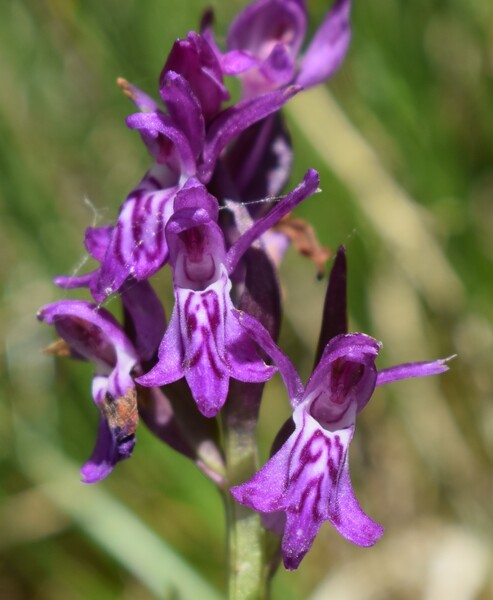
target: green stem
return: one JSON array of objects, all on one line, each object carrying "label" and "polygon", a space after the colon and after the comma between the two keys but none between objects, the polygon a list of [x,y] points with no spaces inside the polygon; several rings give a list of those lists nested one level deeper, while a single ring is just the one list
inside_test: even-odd
[{"label": "green stem", "polygon": [[269,577],[265,554],[265,532],[259,514],[235,502],[229,491],[229,487],[242,483],[249,479],[257,468],[257,448],[254,432],[256,418],[251,414],[247,403],[238,402],[238,394],[235,402],[231,402],[228,408],[223,409],[222,420],[225,452],[227,467],[227,487],[224,491],[227,524],[228,580],[228,600],[264,600],[268,598]]}]

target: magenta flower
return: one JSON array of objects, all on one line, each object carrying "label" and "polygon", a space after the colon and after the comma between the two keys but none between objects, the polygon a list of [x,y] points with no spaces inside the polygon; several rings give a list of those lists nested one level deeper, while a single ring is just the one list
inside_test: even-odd
[{"label": "magenta flower", "polygon": [[[303,386],[293,365],[274,343],[266,331],[247,314],[237,313],[239,321],[255,342],[273,359],[285,382],[293,409],[294,429],[282,446],[251,480],[230,490],[238,502],[263,513],[274,513],[273,525],[282,533],[282,555],[286,569],[296,569],[304,556],[308,552],[323,521],[329,521],[342,536],[359,546],[371,546],[381,537],[384,529],[365,514],[355,497],[351,482],[348,463],[348,449],[354,432],[356,415],[366,406],[376,386],[401,379],[438,374],[448,370],[444,360],[407,364],[377,372],[374,362],[382,345],[374,339],[362,333],[336,335],[327,343],[320,359],[306,386]],[[339,285],[345,274],[343,250],[340,250],[334,270],[339,281],[332,279],[332,290],[336,287],[346,297]],[[345,304],[335,300],[336,312],[345,322]]]},{"label": "magenta flower", "polygon": [[130,457],[135,443],[135,435],[138,419],[136,390],[133,378],[133,371],[138,365],[139,358],[133,345],[112,315],[105,310],[85,301],[71,300],[64,300],[44,306],[38,313],[39,319],[54,326],[67,345],[73,357],[91,361],[95,367],[92,385],[92,393],[93,399],[100,412],[99,426],[96,444],[93,453],[81,470],[84,483],[94,483],[106,477],[112,470],[116,463]]},{"label": "magenta flower", "polygon": [[267,216],[259,220],[226,252],[223,232],[217,223],[218,215],[218,201],[207,192],[204,186],[196,180],[189,180],[182,190],[176,195],[173,214],[166,228],[166,237],[170,252],[170,262],[173,272],[175,295],[175,306],[166,332],[159,350],[159,361],[151,371],[137,380],[144,386],[162,386],[185,377],[200,411],[207,417],[215,416],[226,401],[230,377],[245,382],[263,382],[269,378],[275,370],[260,359],[251,340],[232,314],[234,309],[230,293],[232,284],[229,277],[250,245],[270,227],[306,197],[317,190],[319,180],[315,171],[309,171],[300,185],[283,199]]},{"label": "magenta flower", "polygon": [[227,52],[223,54],[215,44],[208,20],[204,24],[204,34],[214,48],[224,72],[229,75],[239,75],[242,82],[244,97],[253,97],[289,84],[294,83],[305,88],[314,86],[328,79],[336,72],[343,60],[348,48],[351,36],[349,18],[351,4],[350,0],[337,0],[318,29],[303,55],[299,56],[306,32],[307,18],[304,0],[257,0],[246,7],[236,18],[231,25],[226,42]]}]

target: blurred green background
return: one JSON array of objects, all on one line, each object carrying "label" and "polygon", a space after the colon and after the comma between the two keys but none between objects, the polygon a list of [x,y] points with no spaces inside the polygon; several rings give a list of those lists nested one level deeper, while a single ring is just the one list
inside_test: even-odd
[{"label": "blurred green background", "polygon": [[[343,540],[326,524],[297,573],[279,572],[274,581],[273,599],[349,600],[388,599],[460,600],[493,598],[493,381],[493,4],[487,0],[383,0],[354,3],[352,47],[343,68],[327,87],[297,97],[285,112],[292,128],[296,162],[294,183],[309,165],[320,171],[323,191],[296,212],[313,223],[322,242],[334,248],[342,242],[348,247],[351,326],[385,341],[379,366],[458,354],[447,376],[406,382],[379,390],[360,417],[351,451],[352,473],[357,495],[368,514],[386,526],[385,538],[372,549],[361,549]],[[49,279],[81,267],[85,258],[82,238],[85,226],[113,221],[121,202],[151,162],[137,134],[127,130],[123,119],[134,109],[114,84],[120,75],[157,97],[158,74],[174,39],[197,27],[201,11],[210,3],[216,8],[218,40],[223,41],[228,22],[245,2],[186,0],[3,0],[0,5],[0,240],[2,371],[0,418],[0,599],[206,598],[209,589],[193,573],[224,594],[224,526],[221,500],[212,485],[187,461],[159,443],[141,426],[134,455],[98,486],[81,486],[77,470],[92,450],[97,418],[89,393],[91,366],[47,358],[40,350],[54,339],[52,330],[35,322],[34,314],[42,304],[64,297]],[[281,343],[306,376],[310,373],[326,284],[315,281],[314,267],[291,250],[281,271],[286,307]],[[287,398],[277,377],[268,384],[259,431],[263,456],[288,411]],[[312,31],[327,9],[326,0],[309,1]],[[164,280],[161,288],[170,307],[169,288]]]}]

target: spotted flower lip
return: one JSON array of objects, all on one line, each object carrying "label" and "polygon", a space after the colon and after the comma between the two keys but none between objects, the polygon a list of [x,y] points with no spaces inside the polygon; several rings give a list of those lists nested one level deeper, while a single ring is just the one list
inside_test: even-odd
[{"label": "spotted flower lip", "polygon": [[173,215],[166,228],[166,235],[170,251],[170,264],[173,270],[175,297],[175,305],[170,321],[159,350],[159,361],[151,371],[137,380],[140,384],[146,386],[159,386],[174,382],[183,377],[187,380],[198,408],[207,417],[215,416],[226,400],[230,377],[243,381],[254,382],[266,381],[275,371],[259,358],[252,342],[232,316],[233,304],[230,296],[231,284],[225,264],[226,254],[223,234],[217,222],[218,212],[217,200],[209,194],[200,182],[190,180],[176,197]]},{"label": "spotted flower lip", "polygon": [[354,432],[356,416],[368,403],[376,386],[401,379],[439,374],[448,370],[447,359],[401,365],[377,373],[375,362],[381,346],[378,341],[362,333],[347,334],[338,332],[345,327],[346,319],[345,294],[346,266],[344,249],[340,248],[338,252],[329,284],[327,313],[339,321],[332,328],[324,326],[325,332],[333,331],[338,333],[327,341],[319,360],[305,388],[291,362],[276,345],[264,328],[247,314],[235,311],[236,318],[252,338],[273,360],[285,383],[293,410],[294,430],[270,459],[250,480],[231,489],[232,495],[238,502],[262,513],[272,513],[269,522],[282,536],[282,555],[286,569],[296,569],[310,548],[323,521],[329,521],[342,536],[359,546],[371,546],[383,535],[383,528],[366,515],[355,497],[351,482],[348,463],[348,450]]},{"label": "spotted flower lip", "polygon": [[94,483],[106,477],[112,470],[116,463],[130,457],[135,443],[135,432],[138,420],[136,392],[132,374],[138,363],[139,359],[134,347],[112,315],[108,312],[88,302],[75,300],[64,300],[42,307],[37,317],[48,324],[54,325],[58,333],[67,344],[74,356],[92,362],[95,366],[92,388],[93,399],[100,412],[97,440],[93,453],[81,470],[84,483]]},{"label": "spotted flower lip", "polygon": [[255,240],[300,202],[318,189],[319,178],[315,171],[309,170],[300,185],[287,195],[265,216],[252,225],[227,252],[223,233],[218,224],[218,202],[198,180],[190,179],[176,195],[173,214],[166,227],[166,237],[170,252],[169,263],[173,271],[175,305],[170,321],[159,350],[159,360],[152,370],[138,379],[138,383],[145,386],[162,386],[185,377],[200,411],[207,417],[215,416],[226,401],[230,377],[245,382],[264,382],[273,375],[274,369],[263,362],[258,356],[253,343],[233,315],[234,308],[230,294],[231,286],[230,275],[236,268],[240,259]]},{"label": "spotted flower lip", "polygon": [[155,169],[149,172],[138,187],[129,195],[122,206],[104,257],[101,263],[99,276],[92,289],[93,297],[101,303],[106,297],[119,290],[129,276],[141,281],[147,279],[156,273],[168,260],[168,249],[164,233],[164,228],[172,213],[174,196],[178,190],[178,186],[164,187],[155,179]]}]

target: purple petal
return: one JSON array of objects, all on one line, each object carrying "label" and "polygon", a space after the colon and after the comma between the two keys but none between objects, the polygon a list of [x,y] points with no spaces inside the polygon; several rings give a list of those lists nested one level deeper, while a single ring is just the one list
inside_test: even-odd
[{"label": "purple petal", "polygon": [[185,40],[177,40],[171,50],[166,63],[161,74],[160,85],[161,87],[168,71],[174,71],[187,80],[194,94],[200,103],[206,123],[219,112],[222,102],[229,98],[229,94],[222,81],[222,73],[221,68],[213,50],[205,39],[197,33],[190,32]]},{"label": "purple petal", "polygon": [[329,509],[330,513],[330,522],[341,535],[353,543],[363,547],[368,547],[373,545],[380,539],[384,532],[384,528],[366,515],[362,509],[354,494],[350,478],[348,462],[348,453],[346,452],[344,463],[340,469],[337,487],[337,494],[332,497]]},{"label": "purple petal", "polygon": [[141,362],[147,361],[153,358],[160,344],[166,328],[166,320],[163,306],[150,284],[146,281],[127,280],[121,288],[121,296],[127,319],[125,328],[134,345]]},{"label": "purple petal", "polygon": [[44,306],[38,315],[40,319],[54,325],[62,338],[67,342],[74,353],[93,362],[96,367],[96,374],[93,380],[93,398],[101,414],[99,430],[96,446],[91,457],[82,470],[84,481],[88,483],[98,481],[106,476],[117,462],[129,457],[135,442],[135,432],[138,420],[135,388],[131,374],[137,363],[137,357],[133,347],[112,315],[106,311],[86,302],[73,300],[67,300]]},{"label": "purple petal", "polygon": [[262,73],[266,79],[277,87],[279,86],[288,84],[293,78],[295,64],[290,50],[283,44],[276,44],[272,50],[269,56],[262,65],[261,70]]},{"label": "purple petal", "polygon": [[115,450],[113,440],[106,421],[100,417],[96,444],[92,454],[81,470],[82,481],[89,484],[99,482],[110,474],[118,460],[118,455]]},{"label": "purple petal", "polygon": [[238,50],[232,50],[232,51],[219,55],[218,57],[223,73],[230,76],[236,76],[250,69],[255,66],[259,66],[259,60],[246,52]]},{"label": "purple petal", "polygon": [[172,71],[168,71],[161,80],[160,92],[163,100],[174,123],[177,123],[185,134],[196,159],[201,152],[205,136],[205,126],[199,103],[192,91],[189,83],[180,75]]},{"label": "purple petal", "polygon": [[213,10],[210,8],[205,10],[201,20],[200,31],[202,36],[208,43],[215,55],[219,63],[222,73],[232,76],[238,75],[253,66],[258,65],[259,61],[247,52],[233,50],[229,52],[223,53],[218,46],[214,37],[213,30],[213,23],[214,17]]},{"label": "purple petal", "polygon": [[236,312],[233,308],[232,303],[228,303],[230,306],[226,313],[225,325],[226,339],[226,350],[229,360],[231,368],[231,376],[240,381],[253,383],[256,382],[264,382],[271,378],[277,368],[265,364],[258,356],[255,346],[245,330],[241,326],[234,314]]},{"label": "purple petal", "polygon": [[175,213],[183,209],[202,209],[206,211],[211,221],[217,222],[219,213],[219,208],[218,201],[213,195],[209,194],[204,185],[194,178],[190,178],[175,196],[173,207]]},{"label": "purple petal", "polygon": [[226,44],[228,49],[235,49],[246,50],[254,56],[265,60],[275,45],[281,43],[288,47],[294,57],[301,46],[306,31],[306,16],[304,8],[297,0],[259,0],[248,5],[234,20],[229,31]]},{"label": "purple petal", "polygon": [[108,246],[110,242],[113,226],[104,226],[102,227],[89,227],[86,229],[84,242],[87,250],[91,257],[100,262],[103,260]]},{"label": "purple petal", "polygon": [[255,98],[244,100],[222,111],[209,127],[203,152],[203,163],[199,169],[200,179],[207,183],[212,175],[218,156],[226,145],[250,126],[277,111],[292,97],[301,89],[295,86],[290,86],[279,90],[265,94]]},{"label": "purple petal", "polygon": [[175,212],[166,229],[166,237],[170,253],[170,263],[172,267],[175,286],[198,291],[204,290],[219,279],[225,258],[224,234],[218,224],[211,220],[209,212],[204,208],[184,208]]},{"label": "purple petal", "polygon": [[107,296],[119,289],[128,276],[132,276],[139,280],[147,279],[157,272],[168,258],[168,248],[164,232],[165,226],[173,210],[173,199],[178,187],[173,187],[165,189],[145,189],[150,186],[136,188],[123,205],[111,238],[111,242],[101,266],[101,272],[94,295],[97,301],[102,301]]},{"label": "purple petal", "polygon": [[305,175],[303,181],[291,192],[282,198],[267,215],[256,221],[253,226],[244,233],[230,249],[227,254],[226,263],[229,273],[233,272],[242,256],[255,240],[259,237],[293,209],[297,205],[306,198],[317,191],[319,183],[319,177],[317,172],[310,168]]},{"label": "purple petal", "polygon": [[381,346],[375,339],[363,334],[349,334],[336,336],[327,345],[321,359],[307,383],[303,400],[310,403],[309,410],[311,415],[324,426],[331,429],[349,426],[353,424],[356,413],[361,410],[369,400],[374,390],[376,379],[376,372],[375,361]]},{"label": "purple petal", "polygon": [[304,37],[306,28],[306,12],[302,3],[297,0],[260,0],[249,5],[245,10],[240,13],[231,26],[227,41],[227,46],[229,50],[243,51],[255,58],[257,62],[249,69],[244,69],[240,76],[242,83],[244,97],[254,97],[291,82],[294,76],[297,55]]},{"label": "purple petal", "polygon": [[389,383],[403,379],[436,375],[446,372],[449,368],[446,363],[455,356],[452,356],[447,358],[434,361],[409,363],[396,366],[382,370],[378,372],[376,386],[380,386]]},{"label": "purple petal", "polygon": [[130,457],[135,443],[135,429],[137,422],[136,401],[135,403],[135,418],[128,420],[122,428],[115,425],[111,426],[111,422],[104,416],[100,417],[96,445],[90,458],[81,469],[82,481],[88,484],[95,483],[107,477],[117,463]]},{"label": "purple petal", "polygon": [[259,512],[266,513],[276,512],[284,509],[284,496],[287,491],[290,459],[294,444],[292,435],[288,440],[280,449],[250,480],[240,485],[231,488],[230,491],[234,499],[239,503]]},{"label": "purple petal", "polygon": [[173,408],[169,400],[159,388],[139,388],[139,415],[150,431],[162,441],[180,453],[191,458],[196,458],[195,453],[184,437],[181,433],[174,414]]},{"label": "purple petal", "polygon": [[53,278],[53,283],[57,286],[63,289],[69,289],[86,288],[90,287],[93,283],[99,276],[99,269],[80,276],[57,276]]},{"label": "purple petal", "polygon": [[349,20],[351,5],[351,0],[337,0],[318,30],[304,55],[295,83],[306,88],[319,84],[332,76],[342,63],[348,49],[351,36]]},{"label": "purple petal", "polygon": [[230,286],[224,274],[219,281],[203,291],[198,293],[193,291],[176,289],[176,301],[180,314],[181,341],[184,352],[183,366],[186,380],[190,387],[193,396],[201,413],[208,417],[214,417],[225,402],[229,385],[230,369],[226,358],[224,313],[228,308],[227,304]]},{"label": "purple petal", "polygon": [[159,359],[157,364],[147,373],[136,379],[136,382],[143,386],[150,387],[157,387],[171,383],[180,379],[184,376],[183,362],[184,358],[184,353],[180,325],[180,313],[177,304],[175,304],[168,326],[159,348]]},{"label": "purple petal", "polygon": [[178,157],[179,163],[179,167],[182,173],[189,176],[194,175],[196,170],[196,159],[193,152],[188,138],[178,125],[169,116],[159,112],[147,113],[141,112],[129,116],[126,120],[127,126],[132,129],[138,129],[146,142],[151,153],[158,163],[172,166]]},{"label": "purple petal", "polygon": [[[112,226],[105,226],[103,227],[90,227],[86,229],[84,242],[88,252],[92,257],[100,262],[104,259],[105,254],[111,238]],[[91,292],[97,285],[100,273],[99,268],[83,275],[65,276],[57,276],[52,281],[59,287],[65,289],[90,288]]]},{"label": "purple petal", "polygon": [[117,365],[118,369],[129,374],[138,360],[135,350],[116,320],[108,311],[88,302],[76,300],[63,300],[43,306],[38,313],[39,319],[55,326],[60,336],[80,355],[98,365],[105,365],[110,368]]},{"label": "purple petal", "polygon": [[320,360],[321,356],[326,345],[330,340],[338,335],[347,333],[347,269],[345,248],[341,245],[337,252],[329,279],[323,312],[323,316],[321,329],[315,361],[316,365]]},{"label": "purple petal", "polygon": [[294,366],[288,358],[282,352],[274,342],[266,329],[255,319],[246,313],[234,310],[233,314],[238,320],[240,324],[255,342],[271,357],[278,368],[286,386],[291,402],[295,403],[299,403],[303,396],[304,391],[302,383]]},{"label": "purple petal", "polygon": [[118,78],[117,83],[127,97],[131,99],[140,111],[145,112],[152,112],[159,111],[160,107],[154,99],[123,78]]},{"label": "purple petal", "polygon": [[[225,158],[225,162],[241,199],[246,203],[271,196],[277,196],[288,181],[291,171],[293,155],[289,135],[280,114],[276,113],[246,129],[228,150]],[[249,209],[250,213],[256,216],[269,205],[253,204]]]}]

